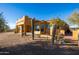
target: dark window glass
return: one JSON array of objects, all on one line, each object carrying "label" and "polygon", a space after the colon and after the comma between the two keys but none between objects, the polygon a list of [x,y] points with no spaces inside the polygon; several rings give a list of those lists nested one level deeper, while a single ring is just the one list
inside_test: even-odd
[{"label": "dark window glass", "polygon": [[42,24],[41,27],[41,32],[44,32],[44,26],[46,25]]},{"label": "dark window glass", "polygon": [[69,29],[65,31],[65,35],[68,36],[72,36],[72,33]]}]

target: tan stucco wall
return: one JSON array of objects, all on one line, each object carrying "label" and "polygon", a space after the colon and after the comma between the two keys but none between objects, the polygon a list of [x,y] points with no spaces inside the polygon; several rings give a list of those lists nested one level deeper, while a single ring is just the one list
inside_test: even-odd
[{"label": "tan stucco wall", "polygon": [[78,39],[78,35],[77,30],[73,30],[72,33],[73,31],[73,39],[76,40]]},{"label": "tan stucco wall", "polygon": [[39,31],[34,31],[35,34],[41,34],[41,32]]}]

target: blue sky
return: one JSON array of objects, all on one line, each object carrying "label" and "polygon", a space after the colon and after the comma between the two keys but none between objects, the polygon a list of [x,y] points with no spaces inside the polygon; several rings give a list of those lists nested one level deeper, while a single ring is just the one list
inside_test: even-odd
[{"label": "blue sky", "polygon": [[57,17],[61,18],[61,19],[66,21],[71,14],[74,10],[79,8],[79,4],[75,4],[71,3],[73,4],[63,3],[64,4],[58,3],[60,4],[56,3],[58,4],[54,3],[24,3],[26,4],[22,3],[17,4],[19,3],[5,3],[7,4],[3,3],[1,4],[0,5],[0,12],[3,12],[3,14],[6,19],[8,23],[11,28],[14,28],[16,24],[16,20],[22,17],[22,16],[27,15],[32,18],[34,17],[39,20],[50,20],[52,18],[56,18]]}]

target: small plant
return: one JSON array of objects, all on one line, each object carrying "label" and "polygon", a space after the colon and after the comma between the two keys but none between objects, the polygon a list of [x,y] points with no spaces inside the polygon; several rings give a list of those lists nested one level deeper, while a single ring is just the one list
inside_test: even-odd
[{"label": "small plant", "polygon": [[71,43],[71,40],[69,39],[65,39],[64,42],[67,43]]}]

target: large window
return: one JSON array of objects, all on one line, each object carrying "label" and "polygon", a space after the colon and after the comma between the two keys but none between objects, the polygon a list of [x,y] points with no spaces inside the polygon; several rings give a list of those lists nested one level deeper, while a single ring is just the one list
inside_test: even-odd
[{"label": "large window", "polygon": [[45,25],[43,23],[41,26],[41,32],[44,32],[44,29]]},{"label": "large window", "polygon": [[50,28],[49,24],[47,24],[44,26],[48,29],[50,29]]},{"label": "large window", "polygon": [[39,31],[40,27],[39,25],[35,25],[35,30],[38,31]]},{"label": "large window", "polygon": [[22,26],[19,26],[19,30],[22,30]]}]

